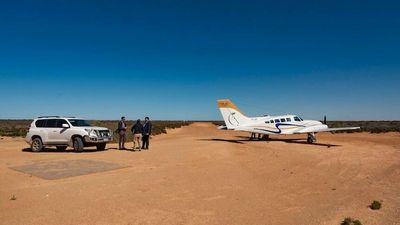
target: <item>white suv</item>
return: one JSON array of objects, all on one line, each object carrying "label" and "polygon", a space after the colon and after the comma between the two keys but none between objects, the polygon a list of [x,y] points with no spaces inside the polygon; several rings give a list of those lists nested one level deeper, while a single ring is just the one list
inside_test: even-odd
[{"label": "white suv", "polygon": [[75,151],[83,151],[83,148],[89,146],[96,146],[98,150],[104,150],[108,142],[113,141],[112,132],[107,128],[91,126],[88,122],[82,119],[71,117],[49,116],[44,117],[39,117],[33,121],[25,139],[27,143],[31,145],[32,151],[37,152],[41,151],[46,146],[56,146],[57,150],[65,150],[68,146],[73,147]]}]

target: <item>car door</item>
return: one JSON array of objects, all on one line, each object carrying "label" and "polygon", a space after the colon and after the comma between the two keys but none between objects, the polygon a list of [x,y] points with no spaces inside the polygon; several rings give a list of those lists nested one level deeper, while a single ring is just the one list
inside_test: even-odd
[{"label": "car door", "polygon": [[[57,139],[58,143],[63,144],[68,144],[69,141],[72,135],[71,132],[71,127],[69,123],[64,119],[57,119]],[[68,127],[63,127],[63,123],[64,124],[68,125]]]},{"label": "car door", "polygon": [[61,130],[61,128],[57,127],[57,119],[48,119],[46,123],[46,131],[48,138],[47,142],[50,144],[58,144],[60,141],[60,136],[59,134]]},{"label": "car door", "polygon": [[49,142],[49,134],[47,126],[46,128],[47,120],[48,119],[41,119],[37,121],[35,125],[42,140],[44,144],[50,143]]}]

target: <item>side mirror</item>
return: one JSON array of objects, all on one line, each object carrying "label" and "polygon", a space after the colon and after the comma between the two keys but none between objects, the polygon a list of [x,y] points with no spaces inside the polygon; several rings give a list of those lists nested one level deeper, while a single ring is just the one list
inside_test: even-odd
[{"label": "side mirror", "polygon": [[71,127],[67,124],[62,124],[62,127],[64,128],[68,128]]}]

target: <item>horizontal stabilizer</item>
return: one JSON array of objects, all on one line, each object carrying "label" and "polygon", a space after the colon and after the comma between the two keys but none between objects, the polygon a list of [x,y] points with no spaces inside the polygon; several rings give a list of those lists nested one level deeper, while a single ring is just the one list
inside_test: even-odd
[{"label": "horizontal stabilizer", "polygon": [[228,130],[227,126],[219,126],[218,129],[221,130]]}]

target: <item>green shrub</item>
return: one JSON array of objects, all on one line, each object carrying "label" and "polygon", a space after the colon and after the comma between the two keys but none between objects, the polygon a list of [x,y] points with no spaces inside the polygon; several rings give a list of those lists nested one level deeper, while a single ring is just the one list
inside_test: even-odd
[{"label": "green shrub", "polygon": [[362,225],[362,224],[359,220],[348,217],[344,219],[341,223],[341,225]]},{"label": "green shrub", "polygon": [[382,205],[383,204],[379,201],[374,200],[369,207],[369,208],[373,210],[377,210],[381,209]]}]

